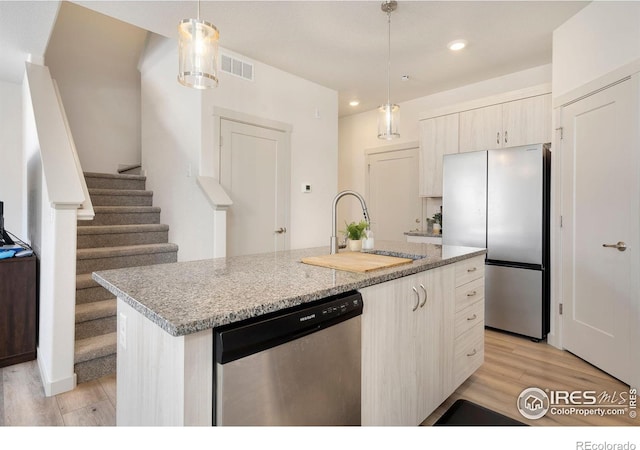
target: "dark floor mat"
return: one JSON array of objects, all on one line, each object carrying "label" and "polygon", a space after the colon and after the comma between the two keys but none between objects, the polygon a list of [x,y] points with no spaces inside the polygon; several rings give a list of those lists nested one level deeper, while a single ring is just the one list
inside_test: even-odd
[{"label": "dark floor mat", "polygon": [[493,411],[464,399],[458,399],[433,426],[526,426],[525,424]]}]

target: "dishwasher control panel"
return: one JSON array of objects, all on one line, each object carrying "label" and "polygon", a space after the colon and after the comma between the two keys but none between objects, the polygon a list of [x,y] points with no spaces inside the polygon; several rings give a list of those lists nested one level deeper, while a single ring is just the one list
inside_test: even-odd
[{"label": "dishwasher control panel", "polygon": [[363,310],[363,302],[361,294],[355,290],[306,304],[300,305],[220,327],[214,329],[214,350],[217,363],[224,364],[230,362],[258,350],[262,350],[320,330],[361,315]]},{"label": "dishwasher control panel", "polygon": [[334,304],[323,307],[321,314],[322,318],[329,318],[338,317],[351,311],[360,309],[362,305],[362,298],[352,298],[354,299],[342,300]]}]

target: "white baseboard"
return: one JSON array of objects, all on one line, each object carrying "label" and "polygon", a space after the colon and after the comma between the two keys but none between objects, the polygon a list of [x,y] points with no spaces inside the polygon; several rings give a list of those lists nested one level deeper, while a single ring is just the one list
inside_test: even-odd
[{"label": "white baseboard", "polygon": [[74,372],[72,376],[58,380],[51,380],[49,375],[46,370],[43,362],[39,355],[38,355],[37,359],[40,375],[44,390],[45,396],[49,397],[73,390],[77,384],[77,378]]}]

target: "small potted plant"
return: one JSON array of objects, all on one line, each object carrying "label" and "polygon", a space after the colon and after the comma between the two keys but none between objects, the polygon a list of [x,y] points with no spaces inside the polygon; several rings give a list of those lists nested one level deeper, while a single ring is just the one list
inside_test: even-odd
[{"label": "small potted plant", "polygon": [[347,244],[349,250],[354,251],[361,251],[362,247],[362,240],[365,234],[368,224],[364,219],[358,223],[352,222],[348,224],[345,221],[346,228],[345,233],[348,239]]}]

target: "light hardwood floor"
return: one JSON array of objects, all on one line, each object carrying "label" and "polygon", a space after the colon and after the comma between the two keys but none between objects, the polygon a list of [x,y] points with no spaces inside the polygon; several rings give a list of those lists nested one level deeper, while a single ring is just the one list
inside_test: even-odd
[{"label": "light hardwood floor", "polygon": [[36,360],[0,369],[0,425],[11,426],[114,426],[116,422],[115,406],[116,402],[116,379],[115,375],[106,376],[101,379],[79,384],[75,390],[51,397],[45,397]]},{"label": "light hardwood floor", "polygon": [[[485,364],[451,395],[422,425],[432,425],[458,398],[464,398],[529,425],[546,426],[640,426],[640,419],[631,419],[628,415],[611,417],[547,416],[537,420],[525,420],[516,409],[516,400],[522,390],[529,387],[554,390],[593,390],[619,393],[628,390],[627,386],[568,352],[558,350],[544,343],[534,343],[527,339],[491,330],[485,330]],[[0,369],[0,426],[115,426],[116,386],[116,376],[109,376],[79,385],[75,390],[52,397],[45,397],[43,391],[36,362],[32,361]]]},{"label": "light hardwood floor", "polygon": [[569,415],[552,415],[548,413],[540,419],[530,420],[523,417],[516,408],[517,398],[524,389],[534,386],[543,390],[592,390],[599,393],[605,391],[610,394],[628,392],[628,386],[568,352],[557,349],[543,342],[535,343],[528,339],[492,330],[485,330],[485,363],[422,423],[425,425],[433,425],[456,400],[463,398],[524,423],[533,426],[640,426],[640,418],[631,419],[629,415],[608,417]]}]

